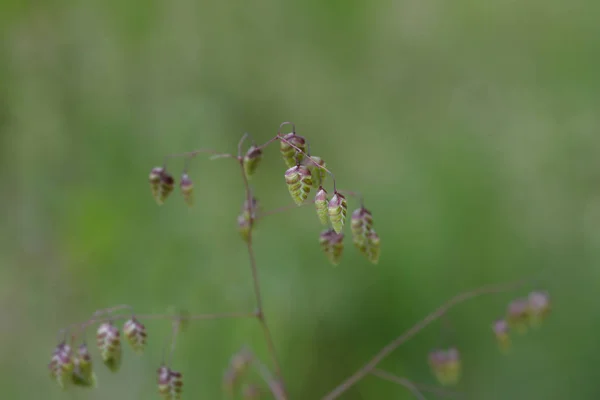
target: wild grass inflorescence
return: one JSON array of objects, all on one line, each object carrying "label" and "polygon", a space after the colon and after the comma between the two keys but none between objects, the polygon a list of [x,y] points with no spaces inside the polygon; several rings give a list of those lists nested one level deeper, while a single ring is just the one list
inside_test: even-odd
[{"label": "wild grass inflorescence", "polygon": [[[142,321],[153,320],[169,320],[172,324],[170,352],[165,352],[156,374],[157,393],[166,400],[181,398],[183,391],[183,374],[171,368],[171,362],[178,334],[192,320],[255,318],[261,326],[267,346],[271,367],[264,363],[247,347],[232,356],[223,378],[223,392],[232,397],[239,396],[245,399],[263,399],[269,397],[282,400],[291,398],[285,386],[275,347],[263,308],[259,275],[253,247],[253,229],[259,219],[298,206],[313,204],[316,212],[316,218],[325,228],[318,237],[320,247],[331,264],[339,265],[344,251],[344,233],[348,212],[348,197],[358,200],[359,205],[350,216],[350,231],[354,246],[370,263],[377,264],[381,253],[380,238],[374,228],[373,214],[365,207],[363,196],[356,192],[337,189],[335,178],[323,158],[311,154],[308,139],[296,133],[295,124],[284,122],[275,136],[260,146],[253,142],[247,150],[242,151],[248,135],[244,134],[239,143],[236,155],[205,149],[166,156],[163,165],[152,168],[149,177],[152,195],[158,205],[163,205],[175,189],[176,180],[167,167],[168,161],[174,158],[186,158],[185,166],[179,181],[179,189],[186,204],[192,207],[194,186],[188,170],[190,160],[201,154],[208,154],[212,159],[225,158],[232,159],[239,164],[245,191],[243,206],[237,220],[238,231],[246,246],[252,275],[256,307],[255,311],[219,314],[194,314],[178,313],[156,314],[136,314],[130,305],[121,305],[97,311],[88,320],[63,329],[49,364],[50,376],[64,391],[73,387],[96,388],[97,380],[85,335],[89,327],[96,326],[96,344],[102,363],[113,373],[119,372],[123,359],[122,336],[126,340],[135,354],[142,354],[147,343],[148,333]],[[322,400],[331,400],[340,397],[368,374],[404,386],[417,398],[424,399],[423,392],[431,392],[443,396],[456,394],[445,389],[417,384],[404,377],[399,377],[378,368],[379,363],[401,345],[460,303],[481,295],[512,290],[522,286],[522,281],[509,284],[485,286],[460,294],[453,298],[385,346],[356,372],[325,396]],[[257,199],[250,188],[249,181],[257,171],[266,147],[279,141],[279,150],[286,167],[283,178],[294,204],[269,212],[259,212]],[[503,352],[510,347],[510,331],[515,330],[522,333],[532,326],[538,326],[550,311],[550,300],[547,293],[537,291],[510,304],[504,318],[493,323],[492,330]],[[428,360],[433,374],[442,386],[455,385],[461,377],[462,364],[459,350],[455,347],[430,351]],[[331,197],[325,187],[328,175],[332,180]],[[280,130],[289,124],[293,129],[284,135]],[[310,201],[308,196],[314,191],[314,198]],[[125,320],[121,328],[116,322]]]}]

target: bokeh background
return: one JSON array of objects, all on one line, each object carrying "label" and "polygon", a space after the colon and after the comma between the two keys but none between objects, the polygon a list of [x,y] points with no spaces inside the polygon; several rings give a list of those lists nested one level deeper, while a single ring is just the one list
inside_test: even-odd
[{"label": "bokeh background", "polygon": [[[467,399],[595,399],[599,397],[598,364],[600,225],[600,77],[600,3],[590,0],[469,1],[465,0],[297,1],[32,1],[4,0],[0,5],[0,175],[4,186],[0,193],[0,371],[3,399],[156,399],[155,374],[171,329],[166,321],[148,321],[149,347],[141,358],[127,350],[121,372],[114,375],[101,366],[95,349],[99,388],[62,393],[48,377],[47,364],[61,328],[107,306],[128,303],[141,313],[161,313],[174,306],[199,313],[253,310],[255,305],[246,250],[235,228],[244,193],[239,171],[231,160],[194,159],[190,173],[196,184],[196,205],[189,210],[177,192],[160,208],[153,202],[146,178],[151,168],[162,163],[163,155],[205,147],[234,153],[241,134],[248,131],[260,144],[275,135],[281,121],[292,121],[337,175],[339,187],[363,193],[383,242],[380,264],[371,266],[347,241],[341,266],[331,267],[318,247],[319,222],[309,206],[261,220],[255,237],[266,310],[292,399],[319,399],[387,343],[454,294],[485,284],[533,278],[522,290],[480,298],[453,310],[446,319],[431,326],[384,361],[381,367],[422,384],[436,384],[427,366],[427,352],[439,346],[457,345],[463,355],[464,375],[457,388]],[[255,320],[195,322],[179,339],[172,366],[184,374],[187,399],[222,399],[221,378],[231,355],[246,344],[268,362],[261,331]],[[553,314],[540,330],[515,338],[512,353],[502,356],[490,330],[491,321],[502,316],[508,302],[534,289],[548,290],[553,296]],[[252,185],[264,210],[292,204],[283,180],[284,165],[275,146],[268,149]],[[405,388],[368,376],[343,399],[413,399]],[[184,160],[173,160],[168,166],[177,176]]]}]

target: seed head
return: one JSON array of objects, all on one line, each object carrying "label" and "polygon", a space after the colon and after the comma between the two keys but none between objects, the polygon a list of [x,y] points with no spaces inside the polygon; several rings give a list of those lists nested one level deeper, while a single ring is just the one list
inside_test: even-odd
[{"label": "seed head", "polygon": [[252,176],[258,167],[262,158],[262,150],[254,145],[249,148],[247,152],[243,158],[243,165],[246,176],[249,178]]},{"label": "seed head", "polygon": [[70,375],[74,369],[74,364],[71,347],[63,341],[57,346],[52,355],[51,360],[48,366],[50,373],[50,377],[57,382],[57,383],[63,390],[67,389],[70,382]]},{"label": "seed head", "polygon": [[149,175],[149,181],[153,197],[158,204],[160,204],[160,186],[161,178],[164,168],[160,167],[154,167],[151,171]]},{"label": "seed head", "polygon": [[77,357],[74,360],[74,369],[72,375],[72,381],[74,385],[89,388],[95,388],[97,385],[97,379],[93,369],[92,359],[86,344],[79,345]]},{"label": "seed head", "polygon": [[510,328],[508,323],[505,319],[501,319],[494,322],[492,326],[492,329],[497,341],[500,348],[504,353],[509,349],[511,344],[511,340],[509,334]]},{"label": "seed head", "polygon": [[306,164],[311,172],[313,179],[313,188],[318,188],[323,185],[327,174],[326,170],[323,168],[326,168],[326,162],[320,157],[315,156],[311,156],[310,158],[304,160],[305,166]]},{"label": "seed head", "polygon": [[285,174],[285,179],[290,195],[297,205],[301,205],[306,199],[311,189],[312,183],[311,173],[307,167],[302,165],[297,165],[288,169]]},{"label": "seed head", "polygon": [[192,181],[188,175],[187,173],[183,173],[181,178],[180,185],[180,189],[183,196],[186,204],[191,207],[193,204],[193,188],[194,186]]},{"label": "seed head", "polygon": [[510,327],[517,331],[518,333],[523,334],[527,332],[530,319],[530,310],[529,303],[528,299],[519,298],[513,301],[508,305],[506,319]]},{"label": "seed head", "polygon": [[[280,139],[280,151],[283,158],[288,168],[293,166],[301,162],[304,158],[304,154],[306,150],[306,141],[304,137],[295,134],[295,131],[287,134]],[[300,153],[297,149],[301,149]]]},{"label": "seed head", "polygon": [[238,231],[243,239],[247,242],[249,238],[251,230],[253,229],[255,221],[256,213],[258,206],[258,202],[256,198],[252,197],[250,202],[246,199],[243,205],[241,214],[237,218]]},{"label": "seed head", "polygon": [[329,221],[328,208],[328,204],[327,191],[321,186],[319,188],[315,197],[315,205],[317,214],[320,221],[323,225],[328,225]]},{"label": "seed head", "polygon": [[122,360],[122,349],[120,339],[120,334],[119,329],[112,324],[112,322],[107,322],[100,325],[97,331],[97,345],[104,363],[112,372],[117,372],[120,368]]},{"label": "seed head", "polygon": [[334,266],[340,263],[344,247],[343,241],[344,235],[343,233],[337,233],[332,229],[330,229],[322,232],[319,239],[320,241],[321,248],[329,260]]},{"label": "seed head", "polygon": [[371,263],[376,264],[378,263],[380,255],[380,238],[378,234],[377,234],[375,230],[371,230],[367,236],[367,244],[368,248],[367,257]]},{"label": "seed head", "polygon": [[342,230],[345,223],[347,211],[347,202],[345,197],[339,192],[335,191],[333,196],[328,204],[328,210],[329,218],[333,228],[336,233],[340,233]]},{"label": "seed head", "polygon": [[446,350],[440,349],[430,352],[429,357],[429,364],[432,371],[437,380],[444,386],[455,385],[460,380],[461,372],[461,363],[460,354],[456,348],[450,348]]},{"label": "seed head", "polygon": [[145,326],[138,320],[134,317],[124,322],[123,331],[127,340],[135,352],[142,355],[147,339],[147,332]]},{"label": "seed head", "polygon": [[174,189],[175,180],[172,175],[165,170],[163,170],[160,176],[160,187],[158,200],[158,204],[162,206]]},{"label": "seed head", "polygon": [[182,378],[182,374],[178,372],[172,370],[164,365],[163,365],[157,369],[158,377],[157,381],[159,394],[166,400],[173,400],[181,398],[183,383]]}]

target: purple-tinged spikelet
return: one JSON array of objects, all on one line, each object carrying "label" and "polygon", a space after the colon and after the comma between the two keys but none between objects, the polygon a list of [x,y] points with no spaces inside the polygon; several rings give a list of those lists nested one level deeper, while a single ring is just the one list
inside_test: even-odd
[{"label": "purple-tinged spikelet", "polygon": [[172,175],[164,169],[162,170],[160,177],[160,183],[158,201],[158,205],[162,205],[173,191],[174,189],[175,181]]},{"label": "purple-tinged spikelet", "polygon": [[154,167],[151,171],[149,175],[149,181],[153,197],[158,204],[163,204],[160,201],[160,188],[161,178],[164,168],[162,167]]},{"label": "purple-tinged spikelet", "polygon": [[373,229],[367,234],[367,240],[368,248],[367,257],[371,263],[376,264],[378,263],[381,251],[380,238],[376,231]]},{"label": "purple-tinged spikelet", "polygon": [[551,307],[549,294],[545,292],[536,291],[529,293],[528,297],[530,325],[535,328],[539,327],[543,321],[551,311]]},{"label": "purple-tinged spikelet", "polygon": [[[287,166],[287,167],[291,167],[301,162],[304,158],[304,154],[306,150],[306,141],[304,137],[295,134],[295,132],[291,132],[280,138],[280,151],[283,158]],[[301,152],[297,150],[299,148]]]},{"label": "purple-tinged spikelet", "polygon": [[323,187],[319,187],[319,188],[315,197],[315,204],[317,215],[320,221],[324,225],[328,225],[329,221],[327,191]]},{"label": "purple-tinged spikelet", "polygon": [[74,359],[74,369],[72,375],[72,382],[77,386],[91,388],[95,388],[97,385],[97,379],[93,369],[92,359],[86,344],[84,343],[79,346],[77,355]]},{"label": "purple-tinged spikelet", "polygon": [[319,238],[320,245],[322,250],[325,254],[329,260],[334,266],[340,263],[344,247],[343,241],[344,237],[344,233],[337,233],[332,229],[330,229],[322,232]]},{"label": "purple-tinged spikelet", "polygon": [[159,394],[166,400],[173,400],[181,398],[183,384],[182,375],[181,373],[174,371],[167,367],[163,365],[158,369],[158,377],[157,381]]},{"label": "purple-tinged spikelet", "polygon": [[336,233],[340,233],[344,226],[346,218],[347,212],[347,202],[345,197],[339,192],[335,191],[334,194],[328,204],[328,210],[329,218],[333,228]]},{"label": "purple-tinged spikelet", "polygon": [[74,369],[74,364],[71,347],[63,341],[56,348],[52,355],[51,360],[48,366],[51,378],[64,390],[66,390],[71,382],[71,374]]},{"label": "purple-tinged spikelet", "polygon": [[132,318],[126,321],[123,326],[123,332],[127,340],[135,352],[139,354],[143,353],[146,344],[147,338],[147,332],[145,326],[138,320],[134,316]]},{"label": "purple-tinged spikelet", "polygon": [[297,165],[288,169],[285,174],[285,179],[290,195],[297,205],[301,205],[306,200],[311,189],[312,183],[311,173],[307,167],[302,165]]},{"label": "purple-tinged spikelet", "polygon": [[460,354],[456,348],[450,348],[446,350],[435,350],[429,353],[429,364],[432,371],[439,383],[445,386],[454,385],[460,380],[461,374],[461,361]]},{"label": "purple-tinged spikelet", "polygon": [[254,174],[259,165],[262,158],[262,150],[258,147],[253,145],[247,151],[243,158],[243,165],[246,176],[249,178]]},{"label": "purple-tinged spikelet", "polygon": [[530,310],[529,303],[528,299],[519,298],[513,301],[508,305],[506,319],[510,327],[522,335],[528,331],[528,326],[530,319]]},{"label": "purple-tinged spikelet", "polygon": [[183,173],[181,178],[180,185],[180,189],[186,204],[191,207],[193,204],[193,191],[194,185],[191,179],[187,173]]},{"label": "purple-tinged spikelet", "polygon": [[511,340],[509,334],[510,328],[508,323],[505,319],[501,319],[494,322],[492,326],[492,329],[498,343],[498,345],[501,351],[506,352],[508,351],[511,345]]},{"label": "purple-tinged spikelet", "polygon": [[323,185],[327,174],[326,170],[323,168],[326,168],[326,162],[320,157],[315,156],[311,156],[310,158],[304,160],[312,175],[313,181],[313,188],[318,188]]},{"label": "purple-tinged spikelet", "polygon": [[96,337],[97,339],[97,345],[104,363],[112,372],[117,372],[120,368],[122,360],[122,349],[120,339],[120,334],[119,329],[110,322],[106,322],[101,324],[98,329]]}]

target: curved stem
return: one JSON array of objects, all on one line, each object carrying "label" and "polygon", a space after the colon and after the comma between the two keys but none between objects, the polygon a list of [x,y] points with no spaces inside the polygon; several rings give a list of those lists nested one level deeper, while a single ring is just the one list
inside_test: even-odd
[{"label": "curved stem", "polygon": [[372,371],[371,370],[371,374],[380,378],[386,380],[396,383],[403,386],[413,393],[416,398],[420,400],[426,400],[425,396],[421,392],[417,386],[413,382],[406,378],[400,377],[395,376],[382,370],[377,369]]}]

